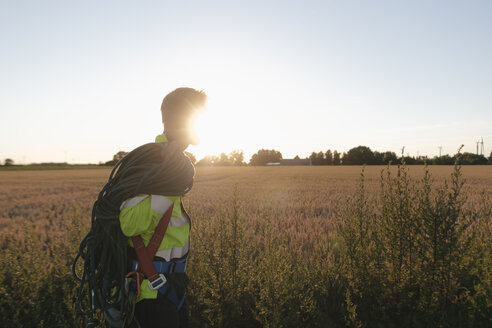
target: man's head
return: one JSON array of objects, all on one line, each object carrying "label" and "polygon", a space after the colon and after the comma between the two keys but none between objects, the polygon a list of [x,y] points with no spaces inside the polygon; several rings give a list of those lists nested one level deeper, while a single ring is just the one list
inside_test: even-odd
[{"label": "man's head", "polygon": [[186,146],[189,144],[195,145],[199,143],[199,140],[195,132],[194,126],[194,122],[197,113],[204,110],[206,105],[207,97],[204,91],[200,91],[192,88],[178,88],[164,97],[161,107],[162,121],[164,125],[164,131],[169,141],[175,141]]}]

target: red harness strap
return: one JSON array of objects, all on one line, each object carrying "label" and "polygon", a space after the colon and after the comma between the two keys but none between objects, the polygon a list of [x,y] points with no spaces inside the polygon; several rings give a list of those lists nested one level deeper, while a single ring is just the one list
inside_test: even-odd
[{"label": "red harness strap", "polygon": [[[140,235],[131,237],[139,263],[138,267],[136,271],[142,272],[149,281],[149,287],[152,286],[152,282],[156,281],[161,275],[157,273],[153,263],[153,259],[163,239],[170,221],[174,204],[171,205],[161,218],[147,247],[146,248]],[[163,285],[166,281],[164,278],[162,283],[158,285]],[[159,288],[150,288],[154,290]],[[137,283],[140,284],[141,280]]]}]

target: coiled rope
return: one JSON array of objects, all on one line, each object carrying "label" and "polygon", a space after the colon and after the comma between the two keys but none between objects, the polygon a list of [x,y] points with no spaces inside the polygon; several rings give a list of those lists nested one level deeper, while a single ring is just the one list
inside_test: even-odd
[{"label": "coiled rope", "polygon": [[[185,194],[192,188],[195,171],[192,162],[174,142],[165,143],[151,143],[140,146],[128,154],[115,165],[110,174],[108,181],[99,194],[92,208],[91,223],[91,228],[80,244],[78,252],[72,264],[72,272],[75,278],[79,283],[76,305],[79,312],[88,317],[88,327],[95,327],[99,325],[99,321],[96,317],[97,310],[106,311],[111,308],[120,309],[123,317],[132,315],[132,310],[128,306],[129,299],[126,294],[125,277],[127,270],[127,250],[128,238],[121,231],[119,220],[120,206],[123,201],[141,194],[153,194],[169,196],[180,196]],[[77,276],[76,269],[79,259],[83,259],[83,272],[81,276]]]}]

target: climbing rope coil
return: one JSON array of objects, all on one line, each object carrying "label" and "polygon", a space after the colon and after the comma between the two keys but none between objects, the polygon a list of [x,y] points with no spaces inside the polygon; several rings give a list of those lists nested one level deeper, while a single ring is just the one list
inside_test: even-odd
[{"label": "climbing rope coil", "polygon": [[[102,189],[93,205],[91,219],[91,228],[80,244],[78,252],[72,264],[72,274],[79,283],[76,305],[79,312],[88,317],[88,327],[97,327],[100,322],[97,318],[97,310],[111,316],[111,310],[118,309],[120,315],[126,323],[132,320],[135,301],[135,296],[128,293],[126,276],[128,272],[128,256],[127,252],[128,238],[122,233],[119,220],[120,206],[123,201],[141,194],[153,194],[167,196],[182,196],[191,190],[193,182],[195,171],[190,159],[185,155],[180,147],[175,142],[149,143],[136,148],[119,161],[112,170],[107,183]],[[79,260],[83,260],[83,268],[81,276],[76,273]]]}]

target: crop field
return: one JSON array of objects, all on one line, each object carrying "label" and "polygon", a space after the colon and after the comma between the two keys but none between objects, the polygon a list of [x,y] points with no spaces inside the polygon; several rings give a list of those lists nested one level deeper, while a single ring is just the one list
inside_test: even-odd
[{"label": "crop field", "polygon": [[[182,200],[192,219],[192,246],[188,270],[191,280],[187,293],[191,327],[486,327],[492,325],[492,220],[492,166],[415,166],[401,167],[320,166],[316,167],[197,167],[194,189]],[[89,229],[91,208],[111,171],[107,169],[86,170],[0,171],[0,319],[0,327],[85,327],[85,319],[77,315],[74,304],[76,284],[71,275],[71,263],[80,242]]]}]

